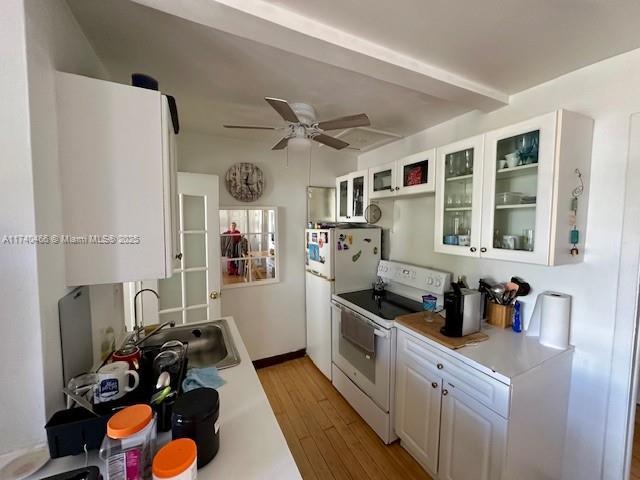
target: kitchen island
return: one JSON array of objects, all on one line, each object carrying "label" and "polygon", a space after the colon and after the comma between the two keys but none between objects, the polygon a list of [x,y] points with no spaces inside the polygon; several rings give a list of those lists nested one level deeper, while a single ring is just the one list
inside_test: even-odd
[{"label": "kitchen island", "polygon": [[[300,474],[263,389],[235,323],[232,317],[225,317],[241,360],[239,365],[220,371],[220,376],[227,382],[218,389],[220,397],[220,449],[216,456],[209,464],[198,471],[198,479],[301,479]],[[51,460],[45,467],[29,478],[38,479],[84,466],[85,462],[84,454]],[[89,454],[88,464],[103,467],[104,463],[98,457],[96,450]],[[166,432],[158,435],[158,447],[171,440],[171,432]]]}]

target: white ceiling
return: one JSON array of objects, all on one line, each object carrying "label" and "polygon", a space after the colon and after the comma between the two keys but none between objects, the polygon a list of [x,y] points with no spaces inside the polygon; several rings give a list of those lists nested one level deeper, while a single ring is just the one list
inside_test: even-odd
[{"label": "white ceiling", "polygon": [[80,25],[115,82],[129,83],[131,72],[144,72],[159,80],[161,90],[176,96],[182,126],[188,130],[263,140],[269,146],[278,140],[279,134],[272,132],[229,130],[221,128],[222,123],[270,125],[280,125],[283,121],[262,98],[266,95],[310,103],[316,108],[319,119],[323,120],[349,114],[364,112],[368,114],[374,128],[405,135],[438,123],[469,110],[469,108],[365,76],[240,38],[124,0],[67,0]]},{"label": "white ceiling", "polygon": [[313,104],[320,120],[361,112],[369,114],[374,128],[407,135],[484,105],[491,109],[503,105],[511,94],[608,57],[639,47],[640,1],[636,0],[357,0],[209,0],[198,2],[176,2],[172,0],[67,0],[75,16],[115,81],[128,83],[132,72],[145,72],[157,78],[163,91],[177,96],[182,124],[185,129],[270,142],[278,141],[278,133],[222,129],[222,123],[281,125],[281,120],[262,98],[272,96]]},{"label": "white ceiling", "polygon": [[265,0],[271,3],[395,50],[432,65],[511,94],[620,53],[640,47],[640,0],[366,0],[332,0],[312,1],[290,0]]}]

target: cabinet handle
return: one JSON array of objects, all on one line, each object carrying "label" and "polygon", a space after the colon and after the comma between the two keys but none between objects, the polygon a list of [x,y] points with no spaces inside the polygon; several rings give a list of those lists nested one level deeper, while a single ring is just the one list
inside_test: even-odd
[{"label": "cabinet handle", "polygon": [[475,253],[477,249],[475,248],[477,247],[471,247],[470,250],[472,253]]},{"label": "cabinet handle", "polygon": [[440,363],[437,364],[437,369],[442,370],[444,367],[444,365]]},{"label": "cabinet handle", "polygon": [[447,389],[445,389],[442,391],[442,395],[445,396],[449,394],[447,393],[449,393]]},{"label": "cabinet handle", "polygon": [[438,383],[436,382],[432,382],[431,384],[432,388],[436,389],[437,387],[438,389]]},{"label": "cabinet handle", "polygon": [[179,253],[175,255],[175,257],[177,260],[181,260],[183,256],[183,254],[181,253]]},{"label": "cabinet handle", "polygon": [[487,252],[487,248],[485,247],[483,247],[479,250],[483,253]]},{"label": "cabinet handle", "polygon": [[396,192],[397,191],[400,190],[400,187],[395,187]]}]

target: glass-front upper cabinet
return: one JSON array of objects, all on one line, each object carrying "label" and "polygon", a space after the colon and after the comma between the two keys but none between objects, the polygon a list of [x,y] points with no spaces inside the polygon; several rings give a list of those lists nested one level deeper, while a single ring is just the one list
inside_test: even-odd
[{"label": "glass-front upper cabinet", "polygon": [[347,222],[349,214],[349,203],[348,199],[349,183],[349,175],[345,175],[336,179],[336,211],[337,213],[336,218],[338,222]]},{"label": "glass-front upper cabinet", "polygon": [[398,186],[396,191],[398,195],[404,195],[420,193],[434,192],[435,188],[435,163],[436,149],[432,149],[412,155],[396,161],[396,175]]},{"label": "glass-front upper cabinet", "polygon": [[555,112],[522,123],[488,133],[485,137],[485,170],[484,205],[481,248],[483,257],[537,263],[548,263],[551,226],[557,117]]},{"label": "glass-front upper cabinet", "polygon": [[374,167],[369,169],[369,196],[371,199],[378,198],[392,197],[399,188],[396,184],[396,172],[397,166],[395,161]]},{"label": "glass-front upper cabinet", "polygon": [[436,219],[434,245],[434,250],[443,253],[449,253],[475,257],[480,255],[482,199],[483,136],[478,136],[450,144],[437,149],[436,178]]},{"label": "glass-front upper cabinet", "polygon": [[337,221],[342,222],[362,223],[365,222],[364,212],[368,204],[368,170],[361,170],[349,174],[336,179],[336,197]]}]

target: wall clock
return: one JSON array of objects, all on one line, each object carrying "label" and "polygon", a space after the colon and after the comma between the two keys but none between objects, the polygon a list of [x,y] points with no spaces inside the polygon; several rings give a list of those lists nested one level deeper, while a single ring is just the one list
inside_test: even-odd
[{"label": "wall clock", "polygon": [[252,202],[257,200],[262,196],[264,188],[264,178],[262,170],[252,163],[237,163],[230,167],[226,173],[225,178],[225,182],[227,190],[235,199],[245,202]]}]

